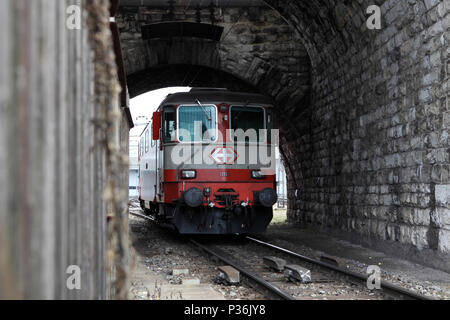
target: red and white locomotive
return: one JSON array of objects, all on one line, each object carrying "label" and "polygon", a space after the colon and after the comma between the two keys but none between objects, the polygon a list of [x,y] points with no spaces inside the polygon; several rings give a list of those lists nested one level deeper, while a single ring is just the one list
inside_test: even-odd
[{"label": "red and white locomotive", "polygon": [[[171,94],[161,103],[151,122],[142,133],[139,146],[139,200],[146,213],[153,215],[159,221],[173,225],[181,234],[241,234],[260,233],[265,231],[273,216],[272,206],[277,202],[275,170],[265,170],[260,158],[254,154],[263,149],[272,156],[274,151],[270,133],[272,129],[273,117],[273,106],[271,100],[264,95],[232,92],[222,89],[193,88],[190,92]],[[254,136],[245,136],[243,141],[238,139],[232,134],[240,129],[246,132],[252,128],[257,134],[256,140]]]}]

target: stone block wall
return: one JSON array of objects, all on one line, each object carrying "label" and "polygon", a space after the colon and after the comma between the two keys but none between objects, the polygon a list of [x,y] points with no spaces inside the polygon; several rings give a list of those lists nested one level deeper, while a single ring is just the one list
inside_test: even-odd
[{"label": "stone block wall", "polygon": [[[449,246],[448,204],[441,200],[450,181],[449,118],[449,34],[450,0],[362,0],[348,1],[326,0],[265,0],[257,7],[225,8],[217,12],[216,21],[225,27],[224,36],[219,44],[192,39],[179,39],[142,41],[140,34],[141,24],[163,21],[168,8],[121,7],[119,22],[128,76],[133,76],[143,72],[149,78],[155,65],[161,68],[181,64],[190,66],[201,65],[232,74],[274,98],[278,107],[277,119],[281,134],[281,145],[289,179],[289,221],[388,250],[395,248],[393,252],[450,269],[448,260]],[[382,30],[368,30],[366,10],[372,4],[381,6]],[[195,21],[195,10],[176,14],[175,19]],[[179,85],[190,85],[180,78]]]},{"label": "stone block wall", "polygon": [[[448,187],[450,180],[449,118],[450,18],[450,1],[377,1],[381,5],[383,26],[381,30],[369,30],[365,28],[364,11],[370,3],[366,1],[341,6],[351,17],[339,27],[334,20],[328,23],[339,31],[331,41],[319,48],[307,36],[305,42],[312,59],[313,71],[313,93],[311,109],[305,112],[303,119],[298,119],[298,132],[284,137],[287,161],[291,164],[290,194],[291,204],[289,211],[289,220],[329,232],[345,234],[350,238],[377,246],[392,243],[402,244],[424,253],[430,250],[444,257],[449,253],[449,235]],[[274,3],[293,21],[301,19],[296,7]],[[310,23],[309,32],[324,26]],[[295,200],[294,191],[298,187],[300,196]],[[296,24],[301,34],[304,22]],[[322,50],[316,58],[310,54]],[[308,121],[310,125],[301,125],[300,121]],[[437,260],[428,262],[443,265]],[[413,251],[403,250],[407,254]]]}]

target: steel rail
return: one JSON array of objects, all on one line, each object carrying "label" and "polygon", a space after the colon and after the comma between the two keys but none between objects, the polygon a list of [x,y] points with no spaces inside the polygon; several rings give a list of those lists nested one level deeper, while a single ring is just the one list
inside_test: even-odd
[{"label": "steel rail", "polygon": [[[274,293],[283,299],[288,300],[296,300],[295,298],[262,278],[233,262],[194,240],[188,239],[191,243],[205,251],[221,260],[225,263],[233,267],[270,291]],[[365,282],[367,281],[367,276],[363,274],[338,267],[294,252],[274,245],[252,237],[247,236],[246,239],[264,246],[268,247],[295,257],[312,264],[318,265],[320,266],[356,279]],[[385,281],[381,279],[381,288],[406,297],[416,300],[435,300],[435,299],[413,292],[404,288]],[[130,212],[130,214],[150,221],[156,224],[156,221],[151,217],[138,213]]]},{"label": "steel rail", "polygon": [[254,273],[246,269],[235,262],[225,257],[211,249],[203,245],[192,239],[187,238],[192,244],[214,256],[223,262],[233,267],[249,278],[261,285],[284,300],[297,300],[293,296],[285,292],[278,287],[267,281],[261,277]]},{"label": "steel rail", "polygon": [[[246,239],[259,244],[276,250],[298,258],[302,260],[334,271],[357,279],[365,282],[368,280],[366,275],[341,268],[303,255],[297,253],[271,244],[248,236],[247,235]],[[411,291],[404,288],[385,281],[381,279],[381,288],[412,299],[417,300],[434,300],[433,298],[427,297]]]},{"label": "steel rail", "polygon": [[[233,267],[249,278],[261,285],[284,300],[297,300],[293,296],[285,292],[276,286],[267,281],[255,274],[249,271],[236,263],[205,246],[190,238],[185,238],[195,246],[205,251],[214,256],[223,262]],[[156,221],[150,217],[139,213],[130,212],[130,214],[150,221],[156,224]]]},{"label": "steel rail", "polygon": [[156,223],[156,221],[152,218],[143,214],[131,212],[129,212],[129,214],[139,217],[143,218],[150,221],[154,223]]}]

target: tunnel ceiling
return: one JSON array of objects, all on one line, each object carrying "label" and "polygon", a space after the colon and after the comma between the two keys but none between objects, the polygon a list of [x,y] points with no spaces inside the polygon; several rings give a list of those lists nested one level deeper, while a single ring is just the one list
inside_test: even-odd
[{"label": "tunnel ceiling", "polygon": [[233,91],[242,91],[252,93],[259,93],[259,90],[246,82],[228,73],[203,66],[181,65],[170,65],[157,67],[130,75],[128,79],[130,85],[130,95],[135,96],[148,92],[150,90],[156,90],[162,87],[174,87],[178,86],[197,87],[209,87],[216,88],[223,87]]}]

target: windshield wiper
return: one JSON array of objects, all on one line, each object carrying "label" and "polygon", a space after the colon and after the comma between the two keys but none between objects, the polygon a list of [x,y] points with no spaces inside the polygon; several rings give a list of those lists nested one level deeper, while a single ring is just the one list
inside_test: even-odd
[{"label": "windshield wiper", "polygon": [[197,98],[196,100],[195,100],[197,104],[201,107],[207,118],[210,122],[212,121],[211,116],[206,110],[205,108]]}]

